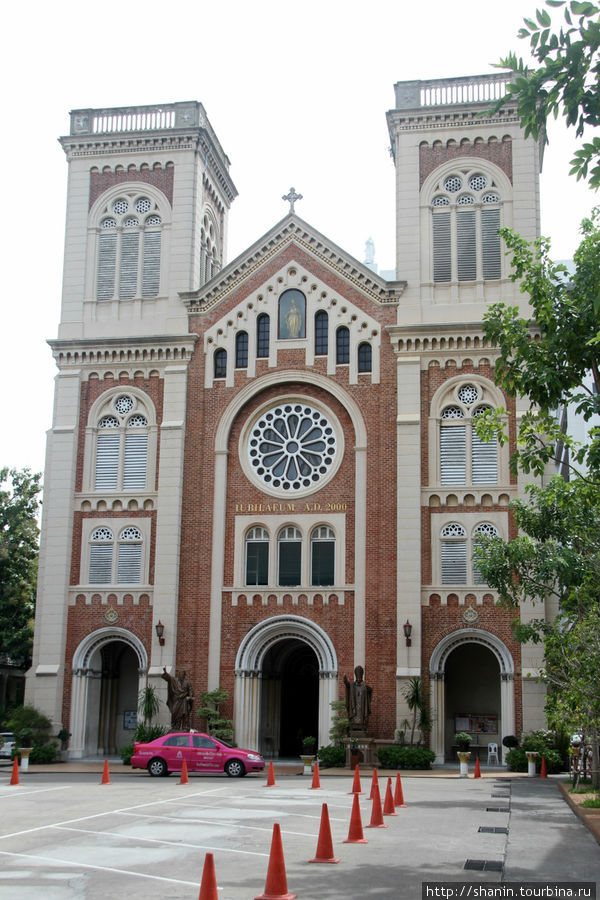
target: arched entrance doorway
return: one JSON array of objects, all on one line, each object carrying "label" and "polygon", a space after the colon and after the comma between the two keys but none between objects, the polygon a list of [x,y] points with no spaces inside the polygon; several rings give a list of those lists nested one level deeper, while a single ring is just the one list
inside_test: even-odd
[{"label": "arched entrance doorway", "polygon": [[319,677],[317,656],[309,645],[297,639],[284,639],[270,648],[264,657],[262,673],[260,731],[266,745],[264,749],[267,754],[282,757],[298,756],[302,751],[301,738],[311,735],[316,738],[318,731]]},{"label": "arched entrance doorway", "polygon": [[440,764],[453,758],[454,733],[467,730],[473,737],[474,743],[486,748],[489,741],[501,744],[502,738],[515,731],[514,690],[514,663],[510,651],[498,637],[480,629],[461,629],[445,637],[435,648],[430,661],[430,699],[433,726],[432,735],[432,748],[436,754],[436,762]]},{"label": "arched entrance doorway", "polygon": [[333,645],[325,631],[313,622],[300,616],[285,615],[269,618],[249,631],[238,650],[235,673],[234,717],[236,739],[239,745],[258,748],[267,756],[298,756],[301,749],[301,737],[311,735],[316,736],[319,745],[328,743],[331,724],[331,701],[337,698],[337,660]]},{"label": "arched entrance doorway", "polygon": [[130,742],[135,724],[138,694],[143,686],[147,665],[147,658],[144,647],[136,637],[123,629],[107,628],[94,633],[84,640],[75,653],[73,667],[73,691],[70,729],[72,733],[70,756],[75,757],[116,755],[119,747]]}]

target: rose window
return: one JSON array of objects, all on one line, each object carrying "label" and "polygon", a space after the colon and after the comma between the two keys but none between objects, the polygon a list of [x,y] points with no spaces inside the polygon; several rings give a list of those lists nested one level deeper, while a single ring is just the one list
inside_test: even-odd
[{"label": "rose window", "polygon": [[305,404],[291,403],[275,407],[262,415],[251,430],[248,442],[248,456],[252,470],[261,482],[270,487],[290,492],[297,491],[315,485],[329,474],[336,456],[337,442],[333,425],[323,413]]}]

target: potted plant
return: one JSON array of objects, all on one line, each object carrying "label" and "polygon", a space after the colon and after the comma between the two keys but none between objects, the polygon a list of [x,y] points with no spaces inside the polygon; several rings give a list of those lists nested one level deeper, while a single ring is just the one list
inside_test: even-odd
[{"label": "potted plant", "polygon": [[471,735],[466,732],[459,732],[455,734],[454,741],[460,751],[468,751],[471,743]]},{"label": "potted plant", "polygon": [[315,758],[314,751],[316,744],[316,738],[312,736],[307,736],[302,739],[302,752],[301,757],[304,768],[303,774],[311,774],[312,770],[312,765]]}]

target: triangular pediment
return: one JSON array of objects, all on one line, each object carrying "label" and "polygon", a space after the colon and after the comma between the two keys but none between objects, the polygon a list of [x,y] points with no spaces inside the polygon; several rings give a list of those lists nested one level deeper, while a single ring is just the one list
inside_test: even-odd
[{"label": "triangular pediment", "polygon": [[264,271],[267,266],[272,270],[277,264],[279,255],[283,265],[285,256],[289,259],[289,247],[294,247],[301,260],[307,268],[312,268],[311,261],[320,268],[321,276],[327,281],[327,272],[333,278],[341,278],[378,304],[397,304],[407,283],[400,281],[386,281],[327,238],[295,214],[289,214],[270,230],[218,273],[208,282],[196,291],[179,293],[181,298],[191,313],[209,311],[214,305],[223,301],[244,282],[259,282],[265,278]]}]

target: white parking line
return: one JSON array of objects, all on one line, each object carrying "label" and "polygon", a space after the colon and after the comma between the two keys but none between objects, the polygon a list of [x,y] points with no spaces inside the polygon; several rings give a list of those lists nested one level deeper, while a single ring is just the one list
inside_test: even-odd
[{"label": "white parking line", "polygon": [[[241,824],[236,821],[231,821],[224,819],[220,819],[216,821],[213,819],[203,819],[185,820],[169,816],[153,816],[146,814],[140,814],[125,812],[120,812],[121,815],[131,816],[135,818],[147,818],[173,822],[177,824],[188,824],[214,826],[229,826],[241,830],[248,830],[272,833],[272,826],[266,827],[255,825],[250,826]],[[281,832],[310,838],[314,835],[300,832],[293,832],[286,829],[282,825]],[[316,816],[311,818],[320,818]],[[273,814],[276,818],[276,813]]]},{"label": "white parking line", "polygon": [[0,851],[0,855],[34,860],[55,865],[60,865],[71,866],[80,869],[90,869],[103,872],[109,872],[121,875],[129,875],[134,877],[143,878],[193,887],[198,888],[201,882],[190,882],[177,879],[137,872],[129,870],[70,861],[52,857],[47,857],[34,854]]},{"label": "white parking line", "polygon": [[[175,797],[164,800],[157,800],[146,803],[118,809],[108,810],[87,816],[56,822],[51,822],[47,824],[24,830],[0,835],[0,840],[4,839],[42,831],[46,829],[62,825],[69,825],[98,818],[104,816],[127,812],[131,810],[141,809],[153,806],[176,802],[180,802],[181,797]],[[194,797],[201,797],[208,793],[213,793],[213,791],[206,792],[202,791],[192,795],[188,795],[189,800]]]},{"label": "white parking line", "polygon": [[208,852],[218,852],[239,854],[263,857],[268,857],[269,853],[264,853],[233,849],[222,847],[214,847],[202,844],[195,844],[178,841],[171,841],[160,839],[145,838],[140,836],[128,835],[106,831],[94,831],[86,829],[78,829],[65,826],[53,826],[58,830],[64,830],[81,834],[92,834],[115,837],[121,840],[125,840],[138,841],[171,846],[182,847],[198,850],[204,850]]},{"label": "white parking line", "polygon": [[62,785],[60,786],[36,790],[12,792],[7,791],[6,793],[2,792],[0,794],[3,800],[17,798],[19,799],[26,796],[50,791],[65,790],[72,789],[74,785]]}]

